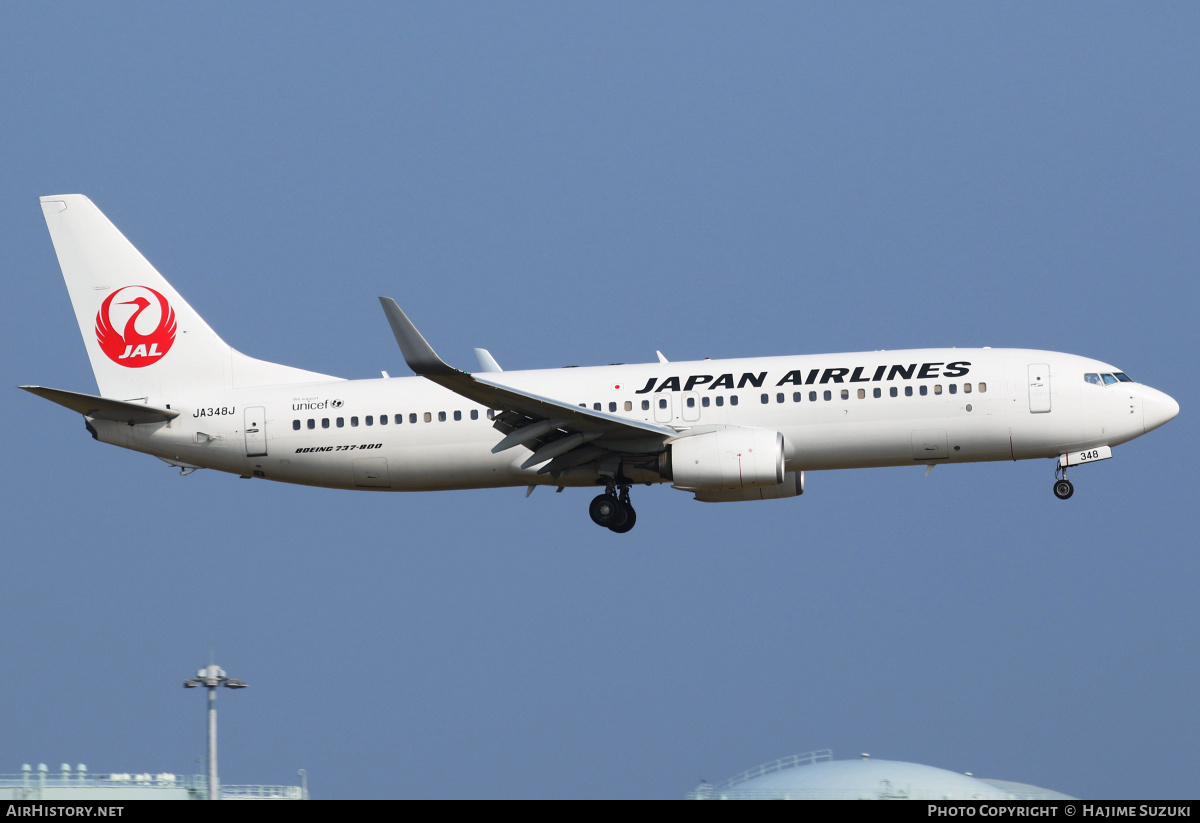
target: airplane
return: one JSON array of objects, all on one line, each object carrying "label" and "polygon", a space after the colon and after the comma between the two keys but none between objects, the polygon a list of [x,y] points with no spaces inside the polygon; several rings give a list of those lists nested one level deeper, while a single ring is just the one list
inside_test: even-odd
[{"label": "airplane", "polygon": [[1111,458],[1113,448],[1163,425],[1179,413],[1177,401],[1101,361],[1064,353],[1024,349],[950,348],[671,362],[660,353],[656,363],[504,372],[488,351],[476,348],[479,370],[469,374],[442,360],[393,299],[379,299],[404,359],[416,376],[349,380],[255,359],[230,348],[85,195],[43,196],[40,201],[97,383],[99,396],[32,385],[19,387],[83,415],[86,429],[99,441],[155,456],[186,474],[203,467],[247,477],[350,490],[417,491],[542,486],[603,489],[588,507],[593,522],[616,533],[627,533],[637,522],[629,491],[634,484],[669,484],[703,502],[771,500],[800,496],[807,471],[921,465],[1046,458],[1056,459],[1054,494],[1065,501],[1074,493],[1067,469]]}]

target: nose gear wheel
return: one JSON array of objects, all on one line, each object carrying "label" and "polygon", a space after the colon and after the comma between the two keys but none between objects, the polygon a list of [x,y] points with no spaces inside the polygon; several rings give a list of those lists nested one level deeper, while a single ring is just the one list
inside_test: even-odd
[{"label": "nose gear wheel", "polygon": [[1074,489],[1073,484],[1066,478],[1066,468],[1056,468],[1055,474],[1056,478],[1053,489],[1054,494],[1058,499],[1063,500],[1069,499],[1073,495]]}]

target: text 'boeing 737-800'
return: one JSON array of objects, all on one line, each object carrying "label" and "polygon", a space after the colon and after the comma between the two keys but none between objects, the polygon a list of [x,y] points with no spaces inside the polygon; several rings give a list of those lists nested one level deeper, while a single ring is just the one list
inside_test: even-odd
[{"label": "text 'boeing 737-800'", "polygon": [[379,298],[404,358],[417,377],[347,380],[250,358],[227,345],[87,197],[75,194],[42,197],[41,204],[99,388],[99,396],[36,386],[22,388],[84,415],[88,431],[98,440],[158,457],[185,472],[206,467],[243,476],[342,489],[419,491],[541,485],[604,489],[589,505],[595,523],[622,534],[636,523],[628,489],[635,484],[669,483],[705,502],[765,500],[802,495],[807,470],[1056,458],[1054,494],[1066,500],[1073,492],[1067,468],[1112,457],[1112,449],[1170,421],[1180,410],[1174,399],[1105,363],[1072,354],[1022,349],[936,349],[670,362],[566,369],[503,371],[488,352],[476,349],[481,370],[467,374],[441,360],[393,300]]}]

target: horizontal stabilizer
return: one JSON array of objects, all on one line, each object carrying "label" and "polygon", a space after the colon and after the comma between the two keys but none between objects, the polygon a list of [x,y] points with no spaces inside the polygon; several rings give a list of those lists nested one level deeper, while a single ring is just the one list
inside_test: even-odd
[{"label": "horizontal stabilizer", "polygon": [[96,419],[133,424],[165,422],[180,415],[178,411],[111,399],[80,393],[37,386],[20,386],[20,388],[84,415]]}]

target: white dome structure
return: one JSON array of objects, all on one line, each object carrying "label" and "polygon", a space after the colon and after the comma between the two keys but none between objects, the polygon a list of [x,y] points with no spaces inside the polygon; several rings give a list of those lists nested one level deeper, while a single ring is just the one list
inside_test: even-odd
[{"label": "white dome structure", "polygon": [[733,800],[738,799],[827,799],[872,800],[907,799],[934,800],[1026,800],[1075,799],[1068,795],[1026,784],[1007,781],[982,779],[934,767],[900,761],[874,760],[865,754],[860,760],[834,761],[830,750],[821,750],[774,761],[744,772],[718,785],[703,783],[688,795],[689,799]]}]

